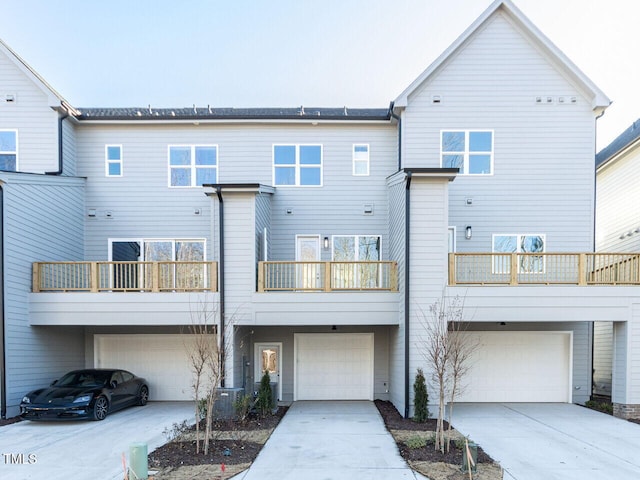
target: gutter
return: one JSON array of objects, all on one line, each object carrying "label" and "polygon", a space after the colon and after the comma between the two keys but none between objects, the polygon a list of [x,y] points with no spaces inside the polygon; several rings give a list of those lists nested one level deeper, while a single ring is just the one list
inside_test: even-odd
[{"label": "gutter", "polygon": [[405,268],[404,323],[404,345],[405,349],[404,356],[404,393],[405,399],[404,418],[409,418],[410,408],[410,393],[409,389],[410,381],[410,359],[409,355],[410,327],[410,215],[411,211],[410,206],[410,189],[412,177],[411,171],[407,171],[405,195]]},{"label": "gutter", "polygon": [[59,116],[58,121],[58,170],[54,172],[45,172],[46,175],[61,175],[63,172],[63,121],[68,117],[70,113],[66,112],[61,116]]},{"label": "gutter", "polygon": [[219,343],[221,370],[223,372],[220,388],[225,388],[225,354],[226,356],[225,347],[225,291],[224,260],[225,256],[224,243],[224,206],[222,194],[222,187],[217,186],[215,190],[218,198],[219,214],[219,274],[218,278],[219,292],[219,298],[220,332],[219,330],[220,338]]}]

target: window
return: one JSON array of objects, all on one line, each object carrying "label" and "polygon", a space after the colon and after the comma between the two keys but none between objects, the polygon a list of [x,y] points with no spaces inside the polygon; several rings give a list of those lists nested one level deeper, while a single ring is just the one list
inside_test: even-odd
[{"label": "window", "polygon": [[[544,235],[532,234],[495,234],[493,237],[493,252],[509,254],[516,253],[541,253],[545,251],[545,239]],[[533,255],[523,255],[518,257],[519,273],[544,273],[544,257]],[[494,273],[510,273],[511,267],[511,255],[494,256]]]},{"label": "window", "polygon": [[374,235],[337,235],[332,237],[332,259],[334,263],[332,269],[332,283],[335,288],[378,288],[383,282],[383,273],[379,265],[375,263],[356,264],[351,262],[378,262],[381,258],[381,237]]},{"label": "window", "polygon": [[123,175],[122,152],[122,145],[105,145],[105,160],[106,176],[119,177]]},{"label": "window", "polygon": [[369,176],[369,145],[365,144],[354,144],[353,147],[353,176]]},{"label": "window", "polygon": [[279,186],[322,186],[322,145],[273,145],[273,160],[274,168],[273,177],[274,185]]},{"label": "window", "polygon": [[174,145],[169,147],[169,186],[174,187],[196,187],[205,184],[212,184],[217,183],[217,146],[213,145]]},{"label": "window", "polygon": [[441,166],[444,168],[459,168],[460,174],[465,175],[491,175],[493,171],[493,131],[461,131],[441,131]]},{"label": "window", "polygon": [[17,130],[0,130],[0,170],[7,171],[17,171],[18,167],[17,150],[18,147]]}]

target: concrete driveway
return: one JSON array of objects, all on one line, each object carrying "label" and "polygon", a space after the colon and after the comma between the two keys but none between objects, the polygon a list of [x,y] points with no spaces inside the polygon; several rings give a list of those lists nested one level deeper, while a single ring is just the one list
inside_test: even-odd
[{"label": "concrete driveway", "polygon": [[[36,422],[26,421],[0,427],[0,477],[4,480],[25,480],[29,479],[70,480],[123,479],[122,458],[123,451],[128,459],[129,445],[134,442],[146,442],[150,451],[166,442],[163,430],[186,419],[192,421],[194,408],[192,402],[151,402],[143,407],[133,407],[111,414],[103,421]],[[21,453],[24,459],[24,464],[12,463]],[[36,462],[29,463],[30,455]],[[13,457],[6,456],[13,453]]]},{"label": "concrete driveway", "polygon": [[411,470],[400,456],[393,439],[386,429],[378,410],[372,402],[360,401],[300,401],[294,403],[271,436],[250,469],[236,476],[233,480],[354,480],[412,480],[425,478]]},{"label": "concrete driveway", "polygon": [[631,479],[640,479],[640,425],[632,423],[576,405],[568,404],[457,404],[453,416],[453,426],[476,442],[505,468],[504,479],[529,480],[565,480],[586,479],[590,480]]}]

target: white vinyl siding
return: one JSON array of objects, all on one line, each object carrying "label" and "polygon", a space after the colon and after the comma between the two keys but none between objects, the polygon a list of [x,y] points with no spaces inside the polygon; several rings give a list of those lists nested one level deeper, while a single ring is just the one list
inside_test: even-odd
[{"label": "white vinyl siding", "polygon": [[119,177],[123,176],[123,151],[121,145],[105,145],[105,175],[108,177]]},{"label": "white vinyl siding", "polygon": [[370,172],[369,171],[369,144],[353,144],[353,176],[368,176]]}]

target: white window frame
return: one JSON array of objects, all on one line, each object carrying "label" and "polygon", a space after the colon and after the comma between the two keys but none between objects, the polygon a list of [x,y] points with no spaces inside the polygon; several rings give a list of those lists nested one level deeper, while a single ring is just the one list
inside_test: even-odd
[{"label": "white window frame", "polygon": [[0,132],[13,132],[15,135],[15,151],[5,150],[0,150],[0,155],[15,155],[15,172],[19,172],[19,138],[17,129],[0,129]]},{"label": "white window frame", "polygon": [[[105,177],[122,177],[124,172],[123,171],[123,149],[122,145],[116,144],[105,144]],[[120,153],[119,154],[119,159],[115,160],[109,158],[109,148],[118,148]],[[109,167],[113,164],[118,164],[120,169],[120,174],[116,175],[110,174]]]},{"label": "white window frame", "polygon": [[[352,171],[353,176],[370,176],[370,144],[360,143],[358,144],[353,144],[352,151],[353,164]],[[366,147],[366,159],[358,158],[357,154],[363,152],[356,152],[356,147]],[[366,173],[357,173],[356,164],[366,164]]]},{"label": "white window frame", "polygon": [[[463,165],[458,175],[464,176],[483,177],[492,176],[494,173],[494,161],[495,139],[495,133],[493,129],[442,129],[440,132],[439,145],[440,143],[440,165],[443,169],[443,157],[445,154],[454,155],[463,155]],[[473,152],[469,150],[470,144],[469,139],[470,133],[491,133],[491,148],[490,152]],[[465,133],[465,147],[464,151],[443,151],[443,134],[446,133]],[[490,173],[469,173],[469,165],[470,155],[474,154],[490,155]]]},{"label": "white window frame", "polygon": [[[324,160],[324,151],[323,144],[317,143],[280,143],[276,144],[272,144],[272,185],[281,188],[301,187],[308,188],[317,188],[323,186]],[[282,146],[295,147],[295,164],[284,164],[276,165],[275,160],[275,148]],[[300,164],[300,148],[305,146],[320,147],[320,164]],[[320,168],[320,183],[317,185],[308,185],[300,183],[300,171],[305,168]],[[288,185],[280,184],[276,184],[276,168],[295,168],[295,184]]]},{"label": "white window frame", "polygon": [[[168,182],[168,188],[197,188],[202,186],[196,184],[197,174],[197,169],[211,169],[215,170],[215,181],[212,183],[218,183],[218,172],[220,152],[219,148],[217,144],[169,144],[167,150]],[[216,162],[214,166],[206,165],[196,165],[196,157],[195,153],[197,147],[208,147],[216,149]],[[171,165],[171,148],[184,148],[189,147],[191,151],[190,154],[190,165],[179,166],[177,165]],[[171,185],[171,174],[173,168],[190,169],[190,185]]]},{"label": "white window frame", "polygon": [[145,248],[144,244],[150,242],[172,242],[172,261],[175,261],[175,242],[203,242],[203,261],[207,262],[207,242],[206,238],[167,238],[159,237],[161,238],[147,237],[116,237],[114,238],[108,238],[108,261],[112,262],[112,247],[113,243],[122,242],[138,242],[140,245],[140,263],[147,260],[144,258]]},{"label": "white window frame", "polygon": [[[492,234],[492,253],[499,254],[508,254],[505,252],[497,252],[495,249],[495,241],[496,237],[516,237],[516,252],[512,253],[538,253],[536,252],[520,252],[520,246],[522,237],[540,237],[543,241],[544,248],[540,253],[544,254],[547,250],[546,234],[534,233],[499,233],[495,234]],[[530,271],[524,268],[520,262],[518,265],[518,274],[544,274],[546,270],[546,263],[544,255],[542,257],[542,269],[539,271]],[[507,268],[497,268],[495,258],[492,264],[492,273],[497,274],[510,274],[510,263]]]},{"label": "white window frame", "polygon": [[332,261],[335,261],[334,255],[335,251],[335,238],[354,238],[355,253],[355,257],[353,261],[362,261],[358,258],[359,256],[359,250],[357,249],[358,243],[358,239],[361,237],[377,237],[379,240],[379,258],[372,261],[382,261],[382,253],[383,249],[382,240],[382,235],[378,234],[341,234],[337,235],[332,235],[331,240],[331,257]]}]

